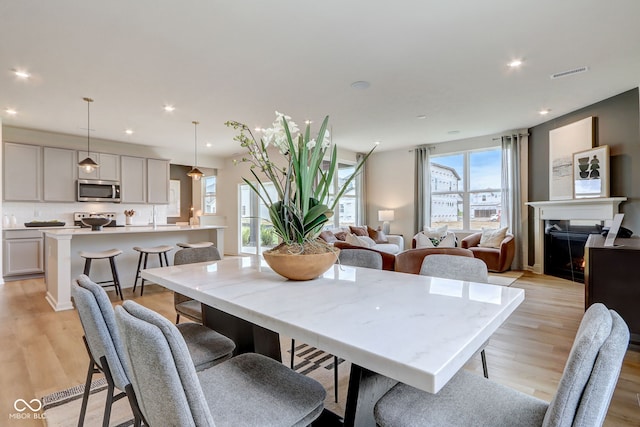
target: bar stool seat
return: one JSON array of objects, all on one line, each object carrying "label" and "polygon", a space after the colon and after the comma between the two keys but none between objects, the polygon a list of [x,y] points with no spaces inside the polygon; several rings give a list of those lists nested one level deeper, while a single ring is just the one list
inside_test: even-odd
[{"label": "bar stool seat", "polygon": [[141,280],[141,296],[143,295],[144,289],[144,285],[145,279],[141,277],[141,264],[143,269],[147,269],[148,254],[157,254],[159,257],[160,267],[168,266],[169,264],[167,256],[167,252],[171,251],[174,247],[167,245],[159,245],[161,246],[149,247],[144,247],[146,248],[136,246],[132,249],[140,253],[137,266],[137,270],[135,279],[134,283],[133,292],[135,293],[136,288],[139,277]]},{"label": "bar stool seat", "polygon": [[123,253],[118,249],[111,249],[97,252],[80,251],[79,254],[82,258],[85,258],[85,264],[83,273],[90,278],[90,272],[92,260],[97,259],[109,259],[110,266],[112,274],[112,280],[97,282],[95,282],[103,287],[115,287],[116,293],[123,301],[123,296],[119,278],[116,267],[115,261],[115,257]]},{"label": "bar stool seat", "polygon": [[181,242],[176,245],[182,248],[201,248],[213,246],[213,242],[208,242],[203,242],[191,243],[187,243]]}]

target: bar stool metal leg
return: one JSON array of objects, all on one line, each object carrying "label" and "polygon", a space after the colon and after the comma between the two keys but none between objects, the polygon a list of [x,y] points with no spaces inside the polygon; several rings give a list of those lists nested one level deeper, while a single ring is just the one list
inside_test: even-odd
[{"label": "bar stool metal leg", "polygon": [[116,293],[120,295],[121,300],[124,300],[121,286],[118,275],[114,257],[109,257],[109,260],[112,274],[116,290]]},{"label": "bar stool metal leg", "polygon": [[143,253],[141,251],[138,260],[136,272],[136,276],[134,282],[133,292],[135,293],[135,292],[137,285],[138,280],[140,277],[140,268],[142,261],[143,257]]}]

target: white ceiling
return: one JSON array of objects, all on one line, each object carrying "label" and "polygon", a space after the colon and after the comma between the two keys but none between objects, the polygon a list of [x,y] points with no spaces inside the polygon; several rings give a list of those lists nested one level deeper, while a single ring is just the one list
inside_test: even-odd
[{"label": "white ceiling", "polygon": [[[337,145],[362,152],[381,140],[381,150],[466,138],[532,126],[633,88],[640,84],[640,0],[440,0],[346,0],[271,0],[267,1],[127,0],[1,0],[0,5],[0,114],[5,125],[86,135],[86,97],[92,97],[91,114],[92,137],[193,150],[193,120],[199,120],[198,141],[204,152],[222,157],[240,151],[231,131],[224,127],[225,120],[239,120],[252,127],[268,127],[278,109],[300,123],[311,118],[317,125],[328,113]],[[550,74],[588,65],[590,72],[552,80]],[[26,69],[33,76],[25,82],[13,76],[12,69]],[[522,57],[525,63],[518,71],[507,68],[507,62]],[[353,89],[350,83],[361,80],[371,82],[368,90]],[[176,106],[173,114],[162,111],[165,103]],[[544,118],[537,113],[542,107],[553,110]],[[9,117],[5,108],[16,108],[18,115]],[[128,127],[136,131],[132,136],[123,133]]]}]

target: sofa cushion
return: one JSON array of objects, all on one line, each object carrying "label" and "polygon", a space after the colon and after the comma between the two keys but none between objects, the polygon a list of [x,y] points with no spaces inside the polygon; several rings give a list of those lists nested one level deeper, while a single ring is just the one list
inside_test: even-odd
[{"label": "sofa cushion", "polygon": [[360,236],[350,233],[346,237],[345,241],[350,244],[354,246],[358,246],[368,248],[372,248],[377,244],[373,240],[367,236]]},{"label": "sofa cushion", "polygon": [[351,233],[356,235],[357,236],[366,236],[368,237],[369,235],[367,231],[367,227],[365,226],[349,226],[349,229]]},{"label": "sofa cushion", "polygon": [[373,245],[372,249],[383,252],[395,255],[401,251],[401,249],[398,245],[391,243],[379,243],[374,246]]},{"label": "sofa cushion", "polygon": [[506,235],[508,227],[498,228],[500,229],[494,229],[483,227],[482,230],[482,234],[480,240],[479,247],[493,248],[499,248]]},{"label": "sofa cushion", "polygon": [[385,233],[381,230],[376,230],[368,226],[367,227],[368,236],[372,239],[378,244],[383,243],[389,243],[389,241]]},{"label": "sofa cushion", "polygon": [[423,232],[427,237],[438,238],[442,238],[446,236],[448,229],[448,225],[443,225],[445,226],[435,227],[431,227],[425,226],[423,230]]},{"label": "sofa cushion", "polygon": [[321,232],[319,237],[328,243],[332,243],[338,240],[334,234],[334,233],[328,230],[324,230],[326,231]]},{"label": "sofa cushion", "polygon": [[344,231],[340,231],[338,232],[334,232],[334,235],[337,240],[341,241],[345,241],[348,233]]}]

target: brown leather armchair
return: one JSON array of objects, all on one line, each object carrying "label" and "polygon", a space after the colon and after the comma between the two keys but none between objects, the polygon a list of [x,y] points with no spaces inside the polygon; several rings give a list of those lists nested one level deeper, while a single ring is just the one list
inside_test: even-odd
[{"label": "brown leather armchair", "polygon": [[424,258],[429,255],[434,254],[442,254],[464,256],[469,257],[473,257],[473,253],[469,249],[455,248],[419,248],[417,249],[410,249],[400,253],[395,256],[395,271],[415,274],[419,274]]},{"label": "brown leather armchair", "polygon": [[509,270],[515,254],[515,240],[512,234],[507,233],[499,248],[479,247],[481,237],[483,233],[479,232],[468,236],[461,241],[461,247],[471,250],[475,258],[483,260],[487,266],[488,270],[494,272],[503,272]]},{"label": "brown leather armchair", "polygon": [[392,254],[380,251],[370,248],[363,247],[357,246],[352,245],[343,241],[337,241],[333,243],[334,247],[341,249],[362,249],[372,251],[378,253],[382,256],[383,265],[382,269],[387,270],[394,271],[395,262],[396,256]]}]

